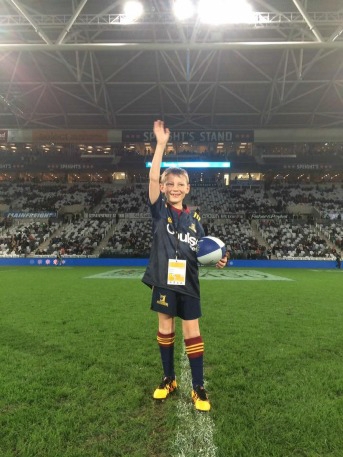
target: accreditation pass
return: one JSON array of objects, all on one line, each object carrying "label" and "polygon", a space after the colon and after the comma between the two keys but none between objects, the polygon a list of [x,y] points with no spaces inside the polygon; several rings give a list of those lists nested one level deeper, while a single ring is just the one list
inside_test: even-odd
[{"label": "accreditation pass", "polygon": [[170,285],[185,285],[186,277],[186,260],[178,259],[169,259],[168,262],[168,273],[167,284]]}]

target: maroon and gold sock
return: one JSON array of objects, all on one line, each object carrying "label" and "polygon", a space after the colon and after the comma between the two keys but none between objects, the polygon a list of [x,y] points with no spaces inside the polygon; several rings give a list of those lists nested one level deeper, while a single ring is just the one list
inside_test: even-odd
[{"label": "maroon and gold sock", "polygon": [[168,334],[163,334],[158,331],[157,336],[157,341],[159,346],[163,370],[166,377],[170,377],[174,379],[175,378],[174,363],[174,352],[175,332]]},{"label": "maroon and gold sock", "polygon": [[192,379],[193,389],[197,386],[203,386],[204,382],[203,375],[203,363],[204,345],[202,337],[198,336],[193,338],[185,339],[184,341],[186,349],[187,356],[188,356],[192,375]]}]

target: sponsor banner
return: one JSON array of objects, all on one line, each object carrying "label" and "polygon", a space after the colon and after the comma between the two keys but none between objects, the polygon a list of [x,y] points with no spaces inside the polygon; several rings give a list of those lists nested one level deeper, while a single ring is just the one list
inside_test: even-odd
[{"label": "sponsor banner", "polygon": [[[198,142],[202,143],[215,142],[254,142],[254,130],[205,130],[203,131],[177,131],[171,132],[169,139],[170,142]],[[151,142],[156,141],[154,134],[151,130],[143,131],[136,131],[122,130],[122,142]]]},{"label": "sponsor banner", "polygon": [[48,164],[47,168],[50,170],[69,170],[73,171],[78,170],[89,170],[94,168],[94,164],[86,164],[66,163],[62,163],[58,164],[57,163],[53,164]]},{"label": "sponsor banner", "polygon": [[3,216],[8,217],[19,219],[35,218],[40,219],[54,218],[58,216],[56,212],[28,212],[16,211],[13,211],[9,212],[5,212]]},{"label": "sponsor banner", "polygon": [[90,213],[86,214],[86,217],[91,218],[103,218],[112,219],[116,218],[116,213]]},{"label": "sponsor banner", "polygon": [[313,257],[309,256],[299,257],[293,257],[289,256],[289,257],[284,256],[283,258],[282,256],[282,260],[291,261],[299,261],[304,260],[316,262],[321,261],[330,261],[335,260],[335,257],[333,255],[331,258],[323,257]]},{"label": "sponsor banner", "polygon": [[90,144],[99,143],[99,144],[108,142],[108,130],[87,130],[79,129],[71,130],[67,129],[61,130],[51,130],[47,129],[41,130],[37,129],[32,131],[32,142],[42,142],[62,144],[64,143],[71,144]]},{"label": "sponsor banner", "polygon": [[332,169],[334,165],[330,164],[316,164],[302,163],[298,163],[296,164],[284,164],[283,167],[284,169],[301,170],[319,170]]},{"label": "sponsor banner", "polygon": [[141,212],[139,213],[126,213],[122,214],[112,213],[88,213],[87,216],[89,218],[101,218],[114,219],[118,217],[121,219],[143,219],[150,218],[151,216],[149,212]]},{"label": "sponsor banner", "polygon": [[139,213],[125,213],[125,216],[123,217],[130,219],[142,219],[151,218],[151,216],[150,212],[141,212]]},{"label": "sponsor banner", "polygon": [[7,143],[8,139],[8,130],[0,130],[0,143]]},{"label": "sponsor banner", "polygon": [[18,164],[2,163],[4,164],[0,164],[0,170],[22,170],[26,167],[22,164]]},{"label": "sponsor banner", "polygon": [[256,214],[252,214],[251,217],[253,219],[287,219],[289,215],[285,214],[272,214],[264,215]]},{"label": "sponsor banner", "polygon": [[[90,213],[86,214],[86,217],[91,218],[104,218],[113,219],[117,217],[117,216],[121,219],[146,219],[151,217],[150,212],[142,212],[138,213],[126,213],[122,214],[112,213]],[[207,219],[234,219],[238,217],[245,217],[246,213],[225,214],[211,213],[202,213],[200,209],[200,215],[202,220]],[[253,214],[249,216],[253,219],[287,219],[288,215],[284,214],[261,215],[257,214]],[[194,207],[190,207],[191,210],[198,208],[197,206],[192,206]]]},{"label": "sponsor banner", "polygon": [[94,163],[96,164],[75,164],[77,163],[69,164],[56,164],[58,163],[50,164],[35,163],[33,164],[26,164],[0,163],[0,170],[6,170],[27,172],[56,171],[94,171],[98,170],[103,171],[109,167],[105,167],[102,163],[100,164]]},{"label": "sponsor banner", "polygon": [[[299,260],[233,260],[229,262],[229,267],[238,268],[236,267],[251,268],[290,268],[323,269],[330,270],[329,272],[335,272],[335,261],[325,260],[318,261],[297,259]],[[78,256],[65,259],[66,266],[90,266],[121,267],[129,267],[130,271],[134,267],[146,267],[148,260],[147,258],[99,258]],[[0,266],[38,266],[56,268],[64,268],[55,266],[52,257],[46,258],[2,257],[0,260]],[[208,270],[215,267],[205,268]]]},{"label": "sponsor banner", "polygon": [[213,187],[214,188],[219,188],[218,183],[214,183],[198,182],[194,182],[196,183],[192,184],[192,188],[204,187],[209,188]]},{"label": "sponsor banner", "polygon": [[241,217],[245,216],[245,213],[226,214],[220,213],[202,213],[200,210],[200,215],[203,222],[205,218],[206,219],[234,219],[238,217]]}]

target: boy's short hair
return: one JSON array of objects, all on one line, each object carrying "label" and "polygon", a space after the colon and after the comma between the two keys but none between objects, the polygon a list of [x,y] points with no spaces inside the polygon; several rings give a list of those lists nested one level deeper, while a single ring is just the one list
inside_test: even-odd
[{"label": "boy's short hair", "polygon": [[183,176],[186,178],[187,182],[188,185],[189,183],[189,177],[187,172],[185,169],[178,167],[169,167],[163,172],[161,176],[161,180],[160,180],[162,184],[166,182],[167,177],[171,174],[178,176]]}]

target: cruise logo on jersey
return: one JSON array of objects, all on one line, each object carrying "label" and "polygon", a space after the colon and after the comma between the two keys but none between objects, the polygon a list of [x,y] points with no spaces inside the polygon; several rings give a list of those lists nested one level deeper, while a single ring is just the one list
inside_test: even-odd
[{"label": "cruise logo on jersey", "polygon": [[[193,236],[188,232],[186,233],[177,233],[177,236],[180,241],[185,243],[189,244],[192,249],[196,247],[197,243],[197,238]],[[167,224],[167,230],[169,234],[175,236],[175,230],[169,225],[171,224]]]}]

